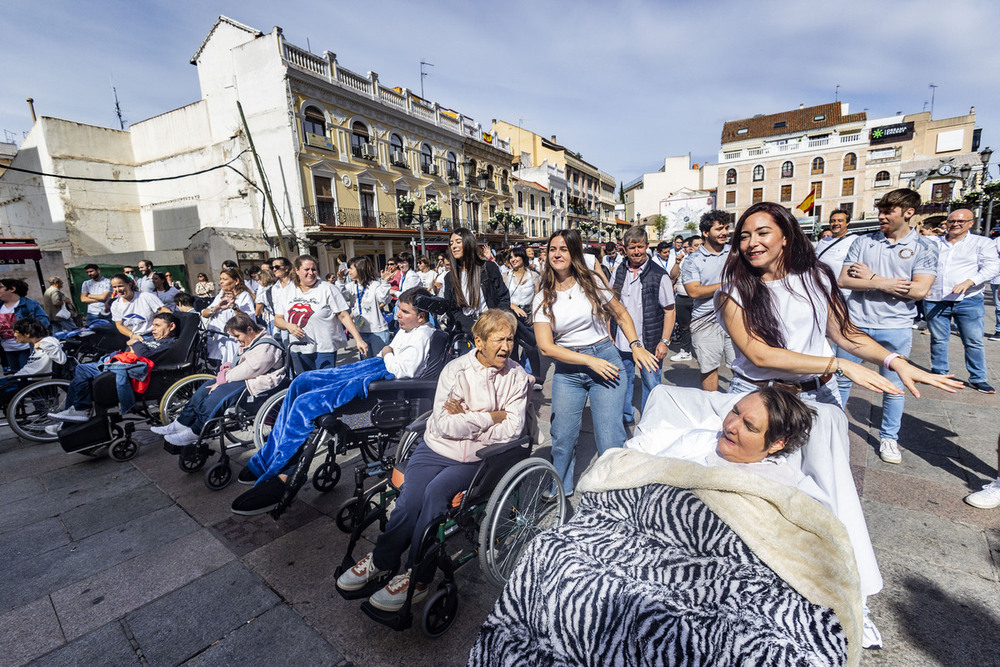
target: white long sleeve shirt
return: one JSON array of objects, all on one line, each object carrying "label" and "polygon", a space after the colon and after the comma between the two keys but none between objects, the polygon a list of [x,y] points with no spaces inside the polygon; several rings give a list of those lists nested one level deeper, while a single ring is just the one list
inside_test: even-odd
[{"label": "white long sleeve shirt", "polygon": [[401,329],[391,340],[389,346],[393,351],[384,356],[385,368],[398,379],[419,377],[425,370],[429,357],[431,339],[436,329],[428,324],[423,324],[409,331]]},{"label": "white long sleeve shirt", "polygon": [[[959,301],[982,294],[986,283],[990,282],[1000,271],[1000,261],[994,241],[983,236],[969,233],[956,243],[949,242],[945,236],[934,237],[934,242],[938,249],[938,259],[937,276],[926,298],[929,301]],[[969,279],[974,283],[963,295],[952,293],[953,288],[958,284]]]}]

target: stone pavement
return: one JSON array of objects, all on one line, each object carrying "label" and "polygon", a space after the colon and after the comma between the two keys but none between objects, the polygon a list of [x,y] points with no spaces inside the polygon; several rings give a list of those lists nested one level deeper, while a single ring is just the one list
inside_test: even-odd
[{"label": "stone pavement", "polygon": [[[479,627],[499,593],[482,577],[475,562],[459,570],[460,616],[449,632],[439,640],[425,639],[418,626],[399,633],[372,622],[333,591],[333,570],[342,557],[348,540],[331,518],[350,491],[349,461],[339,487],[324,496],[307,484],[292,509],[280,519],[235,517],[228,509],[232,499],[246,488],[235,483],[219,493],[207,490],[200,474],[186,475],[153,435],[142,429],[140,455],[128,464],[64,454],[57,445],[27,445],[0,428],[0,579],[0,665],[69,664],[135,665],[297,663],[314,665],[463,665]],[[856,390],[850,402],[852,464],[886,585],[869,603],[888,647],[864,653],[863,665],[998,665],[1000,639],[1000,512],[966,507],[961,498],[994,475],[1000,419],[999,399],[967,390],[955,395],[928,389],[921,400],[908,398],[901,442],[904,460],[899,466],[882,463],[877,454],[877,431],[868,427],[880,412],[870,393]],[[665,381],[689,386],[698,383],[694,364],[666,362]],[[580,473],[585,459],[595,454],[589,415],[583,425]],[[929,337],[916,335],[913,359],[926,366]],[[549,386],[540,395],[542,430],[548,434]],[[952,368],[965,379],[960,345],[953,337]],[[1000,343],[986,342],[991,370],[1000,368]]]}]

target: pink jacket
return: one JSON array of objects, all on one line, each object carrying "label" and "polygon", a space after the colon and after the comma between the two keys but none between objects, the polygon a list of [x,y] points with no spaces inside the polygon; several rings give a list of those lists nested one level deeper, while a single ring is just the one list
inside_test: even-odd
[{"label": "pink jacket", "polygon": [[[472,350],[467,354],[448,363],[441,372],[436,391],[433,412],[425,432],[425,441],[430,449],[441,455],[464,463],[476,460],[478,451],[488,445],[512,441],[521,435],[524,428],[527,403],[534,381],[519,365],[508,359],[503,369],[486,368],[476,357],[476,351]],[[444,402],[450,398],[458,399],[468,412],[462,414],[450,414],[444,407]],[[498,424],[494,424],[489,411],[506,410],[509,416]]]}]

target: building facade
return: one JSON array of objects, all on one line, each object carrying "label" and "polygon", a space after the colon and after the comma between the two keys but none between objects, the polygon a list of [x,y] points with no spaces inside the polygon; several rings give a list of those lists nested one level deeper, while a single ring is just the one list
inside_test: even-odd
[{"label": "building facade", "polygon": [[550,233],[558,229],[563,229],[567,227],[567,186],[564,169],[549,163],[547,159],[537,166],[523,166],[527,163],[526,159],[518,162],[516,173],[518,178],[536,183],[547,190],[548,201],[545,209],[548,213],[548,223],[545,227],[546,231],[540,233],[533,239],[537,241],[542,240]]},{"label": "building facade", "polygon": [[[656,215],[664,215],[668,220],[662,234],[662,238],[666,239],[678,234],[692,234],[689,226],[694,210],[709,210],[715,206],[715,192],[718,171],[715,165],[704,165],[692,164],[689,155],[666,157],[663,164],[656,172],[645,173],[624,186],[625,204],[624,218],[645,226],[651,239],[658,239],[658,233],[654,226]],[[706,209],[705,198],[711,199]]]}]

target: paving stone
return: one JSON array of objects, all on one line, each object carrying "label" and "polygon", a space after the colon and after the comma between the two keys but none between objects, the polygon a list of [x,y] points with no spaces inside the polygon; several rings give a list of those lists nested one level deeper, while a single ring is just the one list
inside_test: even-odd
[{"label": "paving stone", "polygon": [[82,635],[202,576],[217,569],[232,559],[233,555],[206,530],[202,529],[117,565],[105,569],[92,576],[52,593],[52,599],[66,637],[71,639]]},{"label": "paving stone", "polygon": [[5,576],[0,578],[0,612],[7,611],[48,593],[65,587],[139,555],[156,549],[198,529],[197,525],[178,507],[168,507],[64,547],[51,550],[32,559],[19,561],[6,568]]},{"label": "paving stone", "polygon": [[0,666],[21,665],[63,644],[64,640],[57,618],[49,598],[45,596],[23,606],[0,615]]},{"label": "paving stone", "polygon": [[280,598],[241,563],[235,562],[227,565],[129,614],[125,620],[150,665],[174,665],[194,656],[232,631],[251,621],[279,603]]},{"label": "paving stone", "polygon": [[60,518],[75,541],[96,533],[129,521],[159,509],[172,505],[173,501],[155,486],[150,484],[126,492],[77,507],[63,514]]},{"label": "paving stone", "polygon": [[876,501],[899,507],[935,515],[970,525],[993,528],[1000,526],[1000,514],[971,507],[962,501],[968,490],[960,486],[919,479],[902,474],[885,471],[870,467],[865,474],[864,499]]},{"label": "paving stone", "polygon": [[29,477],[33,477],[45,472],[84,463],[89,459],[80,455],[71,455],[64,452],[58,444],[37,445],[18,448],[3,454],[4,461],[3,472],[5,483]]},{"label": "paving stone", "polygon": [[71,540],[59,519],[51,518],[22,528],[15,531],[9,531],[0,535],[0,562],[8,564],[36,556],[51,550],[68,544]]},{"label": "paving stone", "polygon": [[951,484],[965,488],[971,473],[959,458],[953,458],[927,452],[909,450],[907,440],[901,439],[900,443],[902,462],[898,464],[886,463],[879,458],[877,449],[872,449],[869,456],[868,464],[869,469],[885,471],[914,478],[914,483],[918,483],[922,480],[932,481],[943,484]]},{"label": "paving stone", "polygon": [[121,666],[142,664],[123,627],[118,621],[113,621],[77,639],[31,663],[32,667],[76,667],[90,665],[110,665]]},{"label": "paving stone", "polygon": [[[322,516],[322,514],[311,505],[304,502],[294,502],[277,522],[268,514],[249,517],[236,515],[229,513],[229,517],[215,524],[212,528],[217,537],[232,551],[238,556],[242,556]],[[242,486],[244,490],[250,486]]]},{"label": "paving stone", "polygon": [[68,487],[81,488],[90,486],[97,476],[120,474],[125,475],[137,474],[134,467],[130,465],[117,462],[107,457],[100,458],[85,458],[76,464],[38,475],[39,479],[49,491]]},{"label": "paving stone", "polygon": [[34,478],[24,478],[0,485],[0,507],[23,499],[44,492],[45,488],[40,481]]},{"label": "paving stone", "polygon": [[343,663],[343,656],[320,637],[318,633],[307,625],[303,619],[286,605],[281,604],[248,623],[184,664],[193,666],[240,665],[259,664],[262,656],[279,656],[282,664],[305,664],[318,667],[339,665]]}]

